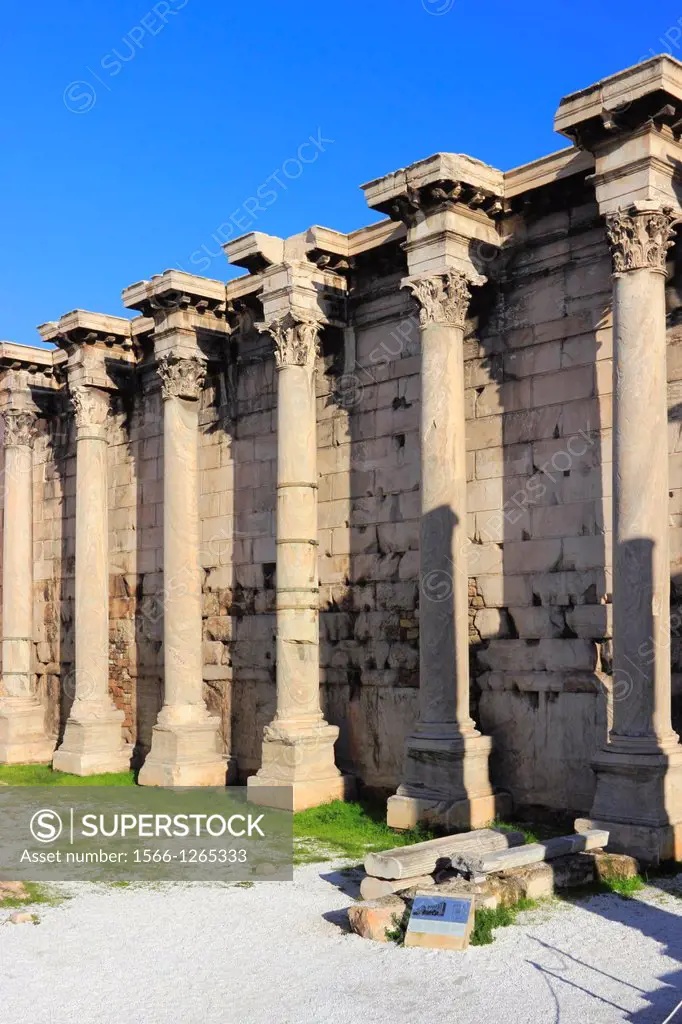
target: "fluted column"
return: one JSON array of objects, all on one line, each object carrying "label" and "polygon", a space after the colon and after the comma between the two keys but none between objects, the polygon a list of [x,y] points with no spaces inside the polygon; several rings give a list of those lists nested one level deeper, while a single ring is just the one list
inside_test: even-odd
[{"label": "fluted column", "polygon": [[408,278],[405,282],[419,303],[421,331],[421,513],[420,536],[420,673],[419,718],[413,734],[408,738],[403,781],[395,796],[388,800],[388,824],[401,828],[412,827],[419,819],[436,820],[449,826],[477,826],[491,820],[502,808],[503,798],[493,795],[487,767],[492,741],[478,732],[469,713],[468,594],[463,336],[470,295],[468,279],[458,271],[450,270],[433,276]]},{"label": "fluted column", "polygon": [[35,695],[32,683],[33,633],[33,548],[32,544],[33,498],[32,478],[33,470],[32,450],[35,436],[36,415],[24,406],[30,397],[27,392],[10,393],[10,405],[4,409],[4,473],[3,477],[4,507],[3,541],[2,682],[0,701],[0,763],[9,764],[50,762],[55,746],[55,738],[47,736],[45,728],[45,710]]},{"label": "fluted column", "polygon": [[109,393],[96,387],[78,385],[70,388],[77,428],[76,453],[75,662],[75,696],[66,725],[63,742],[54,755],[53,768],[79,775],[120,771],[129,768],[131,751],[123,742],[122,732],[123,712],[115,707],[109,689],[109,641],[107,443],[106,422],[109,405]]},{"label": "fluted column", "polygon": [[202,609],[198,498],[199,400],[205,374],[205,364],[196,357],[180,358],[165,354],[158,361],[163,396],[164,509],[164,703],[153,731],[151,748],[139,775],[139,784],[163,786],[223,786],[226,781],[226,760],[222,753],[218,718],[209,714],[203,696]]},{"label": "fluted column", "polygon": [[596,760],[597,786],[590,820],[601,820],[611,833],[611,845],[652,861],[682,854],[682,748],[671,724],[670,593],[669,545],[665,274],[667,252],[672,244],[674,214],[652,202],[638,202],[607,216],[607,232],[613,255],[614,376],[613,483],[614,507],[613,540],[613,677],[612,726],[607,747]]},{"label": "fluted column", "polygon": [[320,707],[318,546],[317,529],[317,466],[315,368],[320,323],[310,317],[285,315],[263,326],[274,338],[278,385],[277,438],[277,486],[276,639],[277,703],[276,717],[265,730],[261,770],[246,783],[254,799],[272,805],[302,809],[348,795],[349,781],[341,775],[334,762],[334,746],[339,729],[326,723]]}]

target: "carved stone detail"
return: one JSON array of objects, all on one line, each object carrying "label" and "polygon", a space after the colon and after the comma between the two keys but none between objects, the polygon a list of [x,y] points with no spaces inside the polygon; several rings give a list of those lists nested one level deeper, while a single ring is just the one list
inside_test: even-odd
[{"label": "carved stone detail", "polygon": [[76,424],[78,428],[98,427],[105,424],[109,408],[109,397],[107,393],[97,388],[81,385],[76,385],[69,388],[70,399],[74,409]]},{"label": "carved stone detail", "polygon": [[678,219],[671,207],[659,209],[640,209],[635,205],[607,215],[606,230],[612,254],[614,273],[622,273],[639,269],[650,269],[664,273],[667,253],[674,243],[674,228]]},{"label": "carved stone detail", "polygon": [[4,422],[4,446],[16,446],[20,445],[32,447],[34,442],[37,418],[33,412],[26,410],[5,409],[2,414]]},{"label": "carved stone detail", "polygon": [[273,337],[275,344],[275,357],[277,368],[289,365],[306,366],[314,366],[318,350],[319,334],[322,326],[321,322],[311,317],[288,313],[265,324],[256,325],[261,332],[268,332]]},{"label": "carved stone detail", "polygon": [[175,397],[198,400],[201,393],[206,373],[205,363],[197,357],[176,358],[171,356],[162,356],[158,362],[158,371],[162,384],[162,395],[165,400]]},{"label": "carved stone detail", "polygon": [[467,277],[458,271],[450,270],[432,277],[407,279],[404,283],[404,287],[408,287],[420,306],[420,324],[424,326],[435,323],[464,328],[471,295]]}]

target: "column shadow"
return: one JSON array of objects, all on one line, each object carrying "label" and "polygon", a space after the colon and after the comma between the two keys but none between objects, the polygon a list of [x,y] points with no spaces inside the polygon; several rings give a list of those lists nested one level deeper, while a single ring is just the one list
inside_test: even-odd
[{"label": "column shadow", "polygon": [[514,230],[497,254],[474,243],[470,256],[489,283],[474,291],[465,346],[469,463],[470,613],[472,701],[482,732],[492,737],[491,778],[495,786],[511,792],[518,815],[535,819],[584,813],[590,809],[595,788],[591,760],[607,740],[611,637],[608,608],[611,590],[607,538],[611,531],[610,454],[603,441],[610,442],[610,363],[600,358],[601,347],[610,343],[610,260],[606,240],[594,242],[594,229],[602,225],[593,195],[582,181],[540,188],[527,197],[525,208],[510,210]]},{"label": "column shadow", "polygon": [[393,241],[354,258],[348,269],[347,331],[326,329],[317,386],[318,408],[319,519],[321,602],[320,606],[322,699],[327,720],[341,728],[336,747],[337,766],[358,780],[360,794],[384,799],[395,792],[403,777],[405,743],[417,718],[419,679],[418,663],[420,468],[419,431],[419,366],[420,332],[417,306],[400,282],[408,273],[406,253]]},{"label": "column shadow", "polygon": [[151,334],[138,340],[141,347],[141,360],[137,373],[136,401],[130,421],[130,445],[136,488],[136,572],[126,583],[127,596],[133,608],[135,647],[135,668],[134,695],[136,724],[132,765],[134,770],[139,771],[151,748],[152,732],[163,703],[164,562],[163,557],[163,417],[162,400],[153,357],[153,340]]},{"label": "column shadow", "polygon": [[206,618],[206,637],[211,659],[220,657],[227,669],[226,678],[231,695],[229,712],[230,752],[235,760],[234,771],[241,784],[261,767],[263,732],[276,714],[275,617],[276,554],[275,538],[276,500],[276,387],[274,353],[271,339],[254,326],[264,318],[261,305],[255,297],[238,304],[237,319],[221,374],[220,424],[231,440],[221,457],[222,472],[232,474],[229,488],[221,490],[215,525],[205,525],[204,548],[208,555],[206,597],[218,619]]}]

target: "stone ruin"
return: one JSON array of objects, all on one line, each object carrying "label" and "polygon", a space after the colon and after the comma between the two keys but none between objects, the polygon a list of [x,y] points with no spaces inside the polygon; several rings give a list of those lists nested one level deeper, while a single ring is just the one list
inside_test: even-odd
[{"label": "stone ruin", "polygon": [[75,310],[38,328],[46,347],[0,345],[3,464],[1,763],[54,761],[55,768],[82,774],[139,766],[141,785],[210,785],[246,778],[251,793],[281,791],[298,808],[349,795],[355,787],[389,793],[388,822],[402,828],[424,819],[472,829],[517,806],[573,813],[580,829],[608,828],[614,847],[654,861],[682,853],[682,667],[679,566],[682,558],[682,258],[674,236],[682,205],[682,63],[663,55],[562,99],[554,125],[573,145],[505,173],[462,154],[439,153],[363,185],[368,206],[384,218],[347,235],[318,225],[285,240],[254,232],[225,244],[228,261],[247,272],[225,283],[171,269],[122,291],[131,318]]}]

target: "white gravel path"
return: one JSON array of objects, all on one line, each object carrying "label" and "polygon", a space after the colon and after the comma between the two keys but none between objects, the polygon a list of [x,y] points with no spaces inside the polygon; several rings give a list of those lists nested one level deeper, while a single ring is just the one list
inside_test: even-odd
[{"label": "white gravel path", "polygon": [[[4,1024],[347,1024],[448,1024],[459,1021],[492,1024],[610,1024],[622,1021],[661,1024],[682,996],[682,897],[649,888],[629,902],[614,896],[593,897],[576,905],[555,902],[520,916],[517,925],[498,931],[495,944],[458,953],[399,948],[367,941],[344,931],[340,911],[352,901],[337,885],[354,886],[329,865],[308,865],[296,870],[294,883],[262,883],[250,888],[199,884],[123,889],[77,885],[68,887],[73,897],[59,906],[38,906],[40,924],[0,926],[0,1021]],[[667,884],[682,894],[682,875]]]}]

